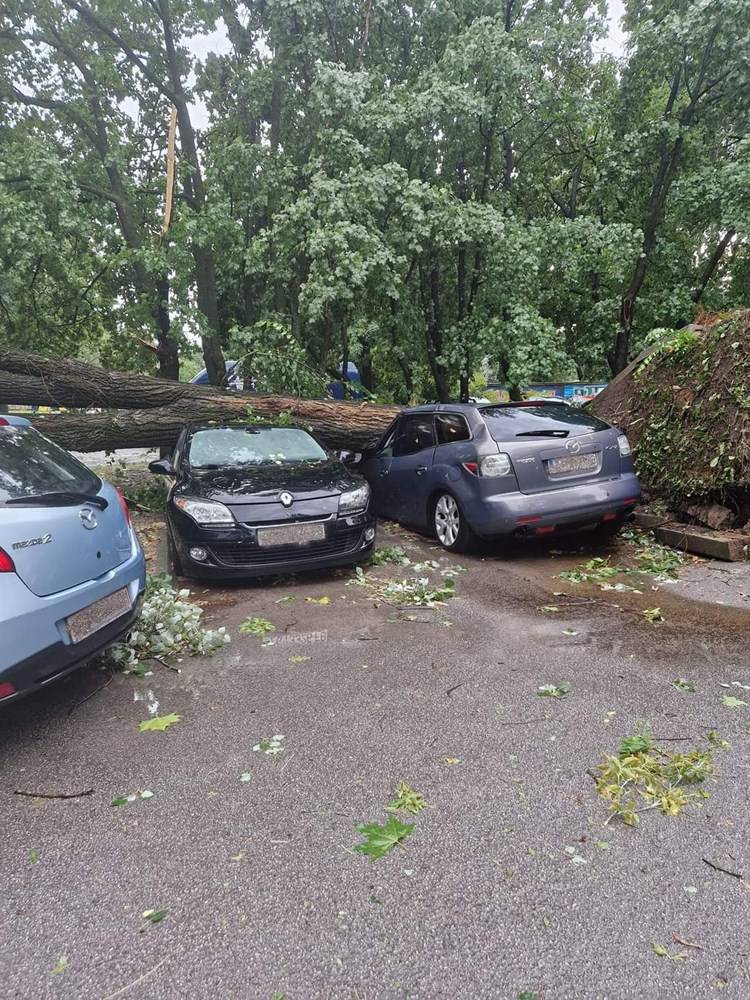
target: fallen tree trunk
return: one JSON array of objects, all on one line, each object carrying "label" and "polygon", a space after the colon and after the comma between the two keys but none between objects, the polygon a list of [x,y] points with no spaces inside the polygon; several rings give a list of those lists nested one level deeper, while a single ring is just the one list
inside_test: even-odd
[{"label": "fallen tree trunk", "polygon": [[252,403],[254,416],[273,417],[291,408],[298,422],[309,426],[318,439],[329,448],[360,450],[378,438],[398,410],[396,407],[377,407],[324,401],[294,400],[274,396],[254,397],[228,395],[205,401],[199,407],[193,400],[181,400],[171,406],[144,410],[108,410],[96,413],[67,412],[32,416],[32,422],[40,431],[67,449],[78,451],[110,451],[120,448],[173,446],[185,423],[211,421],[241,421],[247,419],[247,404]]},{"label": "fallen tree trunk", "polygon": [[185,422],[247,419],[249,410],[257,417],[273,419],[288,412],[296,422],[309,425],[328,447],[359,449],[379,436],[398,411],[398,407],[352,401],[312,400],[276,395],[231,392],[187,383],[179,383],[130,372],[109,371],[78,360],[50,359],[0,346],[0,403],[83,408],[103,408],[105,412],[49,414],[32,417],[34,424],[63,446],[82,452],[131,447],[159,447],[172,445]]}]

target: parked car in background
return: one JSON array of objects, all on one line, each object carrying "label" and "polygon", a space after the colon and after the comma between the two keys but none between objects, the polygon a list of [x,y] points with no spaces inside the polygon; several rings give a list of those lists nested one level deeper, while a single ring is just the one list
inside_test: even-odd
[{"label": "parked car in background", "polygon": [[[227,360],[225,363],[225,379],[226,387],[234,391],[242,391],[244,385],[244,381],[241,370],[241,362],[237,360]],[[192,384],[209,386],[208,370],[204,368],[200,371],[190,380]]]},{"label": "parked car in background", "polygon": [[481,406],[466,404],[438,404],[405,409],[394,421],[376,447],[363,455],[359,468],[372,487],[376,514],[434,533],[445,548],[461,552],[478,538],[551,533],[565,529],[591,527],[615,533],[640,499],[640,486],[634,471],[628,440],[619,430],[588,413],[558,401],[542,400]]},{"label": "parked car in background", "polygon": [[324,449],[307,431],[298,428],[238,424],[230,425],[193,425],[183,429],[172,459],[151,462],[150,471],[175,476],[167,501],[168,541],[171,567],[177,575],[202,578],[248,577],[362,563],[370,557],[375,539],[375,523],[370,504],[370,488],[365,480]]},{"label": "parked car in background", "polygon": [[137,615],[145,584],[145,562],[123,495],[64,450],[39,434],[25,418],[0,415],[0,705],[39,689],[83,664],[130,629]]}]

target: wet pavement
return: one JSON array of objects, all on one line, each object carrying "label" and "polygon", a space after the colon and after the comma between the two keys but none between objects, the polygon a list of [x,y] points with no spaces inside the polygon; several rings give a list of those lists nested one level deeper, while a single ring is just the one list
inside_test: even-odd
[{"label": "wet pavement", "polygon": [[[227,625],[233,640],[218,656],[183,660],[179,674],[156,662],[149,678],[85,671],[0,715],[0,964],[3,996],[18,998],[211,998],[249,1000],[437,998],[573,1000],[750,996],[750,783],[750,705],[725,706],[727,691],[750,703],[733,683],[750,684],[747,567],[733,569],[729,585],[711,563],[686,565],[677,584],[628,577],[643,593],[603,591],[597,584],[569,584],[556,575],[597,554],[627,562],[628,546],[602,548],[576,540],[562,546],[521,546],[459,559],[408,533],[381,533],[380,544],[403,544],[411,560],[439,560],[439,568],[423,571],[432,580],[457,562],[456,596],[432,611],[378,604],[344,572],[248,586],[192,587],[210,626]],[[673,818],[653,809],[635,829],[611,821],[589,771],[626,736],[646,726],[668,748],[706,746],[705,733],[717,730],[732,748],[718,753],[709,799]],[[400,781],[408,781],[429,803],[402,845],[375,862],[353,852],[359,823],[380,823]],[[150,692],[161,716],[175,711],[183,720],[165,732],[140,732]],[[248,615],[274,623],[273,643],[237,630]],[[409,576],[411,567],[381,566],[368,571],[381,579]],[[281,754],[252,751],[262,739],[283,734]],[[565,697],[539,697],[539,685],[570,683]],[[145,790],[154,796],[113,808],[112,798]],[[658,606],[666,620],[650,624],[640,612]],[[670,682],[688,678],[697,691],[684,694]],[[146,910],[168,911],[158,924],[143,918]]]}]

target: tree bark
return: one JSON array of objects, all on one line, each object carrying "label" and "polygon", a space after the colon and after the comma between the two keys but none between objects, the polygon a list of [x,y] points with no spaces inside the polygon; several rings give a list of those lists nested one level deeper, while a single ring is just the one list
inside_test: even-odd
[{"label": "tree bark", "polygon": [[92,414],[76,412],[36,415],[31,418],[35,427],[63,447],[78,451],[112,451],[119,448],[154,447],[168,447],[174,445],[181,430],[187,423],[228,422],[248,422],[247,408],[251,405],[254,417],[272,418],[291,410],[295,421],[309,427],[314,435],[327,447],[360,450],[374,443],[399,411],[398,407],[377,406],[352,402],[302,401],[283,397],[218,394],[197,404],[194,400],[184,399],[168,406],[139,410],[110,410]]},{"label": "tree bark", "polygon": [[81,361],[48,358],[0,347],[0,406],[7,403],[53,406],[102,408],[107,412],[35,415],[33,423],[65,447],[80,451],[103,450],[145,446],[160,447],[173,444],[185,423],[211,421],[246,421],[253,418],[274,418],[289,412],[294,420],[310,426],[327,446],[360,449],[375,439],[399,411],[398,407],[351,401],[310,400],[281,396],[230,392],[131,373],[108,371]]}]

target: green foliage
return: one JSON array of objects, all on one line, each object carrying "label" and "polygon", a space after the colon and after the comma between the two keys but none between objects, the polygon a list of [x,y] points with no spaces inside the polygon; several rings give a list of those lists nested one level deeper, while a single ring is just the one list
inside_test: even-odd
[{"label": "green foliage", "polygon": [[408,812],[412,814],[417,814],[428,807],[422,795],[416,791],[406,782],[400,782],[396,791],[394,799],[388,805],[385,811],[392,812]]},{"label": "green foliage", "polygon": [[243,634],[249,634],[254,636],[263,637],[275,631],[276,627],[273,623],[261,617],[248,617],[243,621],[239,627],[239,632]]},{"label": "green foliage", "polygon": [[559,698],[563,697],[569,693],[570,689],[570,684],[567,682],[562,682],[558,684],[545,684],[538,687],[537,692],[540,696]]},{"label": "green foliage", "polygon": [[169,575],[153,575],[148,578],[145,598],[137,624],[124,641],[114,645],[108,650],[107,657],[117,666],[130,672],[137,672],[143,661],[183,654],[192,655],[211,655],[231,640],[224,626],[217,629],[204,629],[201,625],[203,610],[199,605],[186,601],[191,593],[186,589],[175,591]]},{"label": "green foliage", "polygon": [[363,835],[363,841],[353,847],[356,852],[369,856],[371,860],[380,859],[392,850],[397,845],[401,846],[401,842],[413,832],[415,824],[405,824],[394,816],[390,816],[385,824],[361,824],[356,828]]},{"label": "green foliage", "polygon": [[708,793],[702,789],[695,791],[686,790],[686,786],[701,784],[714,773],[713,750],[694,749],[684,753],[670,751],[658,748],[649,733],[641,732],[620,742],[617,756],[605,755],[603,762],[598,765],[597,792],[607,802],[610,813],[607,823],[617,816],[627,825],[634,826],[640,822],[640,813],[658,807],[664,815],[677,816],[689,805],[707,797]]},{"label": "green foliage", "polygon": [[375,566],[388,564],[409,565],[410,561],[403,546],[396,545],[378,546],[373,553],[371,559],[371,564]]}]

